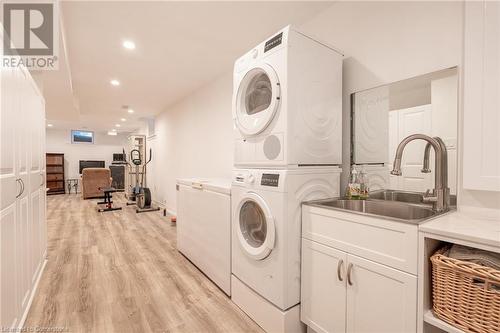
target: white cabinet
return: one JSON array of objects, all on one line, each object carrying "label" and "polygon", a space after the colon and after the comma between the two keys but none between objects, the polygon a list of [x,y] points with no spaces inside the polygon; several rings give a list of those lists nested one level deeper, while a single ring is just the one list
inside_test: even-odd
[{"label": "white cabinet", "polygon": [[346,298],[346,281],[344,276],[347,263],[347,254],[343,252],[303,238],[302,243],[301,300],[301,321],[318,333],[327,332],[345,332],[345,328],[346,308],[345,304]]},{"label": "white cabinet", "polygon": [[46,245],[45,206],[45,191],[43,161],[45,138],[45,119],[44,100],[29,72],[22,67],[14,68],[0,67],[0,94],[1,98],[0,131],[0,293],[0,327],[10,330],[19,328],[25,316],[45,259]]},{"label": "white cabinet", "polygon": [[334,332],[398,332],[416,332],[417,288],[416,264],[418,230],[416,226],[305,205],[303,209],[303,221],[301,289],[301,320],[313,330],[319,333]]},{"label": "white cabinet", "polygon": [[0,211],[0,263],[1,267],[0,272],[0,293],[1,297],[0,310],[0,317],[2,321],[1,326],[7,328],[13,328],[18,319],[18,312],[16,286],[16,271],[17,267],[16,256],[16,218],[15,203]]},{"label": "white cabinet", "polygon": [[347,283],[347,299],[346,303],[347,313],[347,332],[380,332],[389,333],[416,332],[417,292],[417,277],[375,262],[352,255],[348,255],[347,265],[350,269],[349,277],[351,284]]},{"label": "white cabinet", "polygon": [[465,3],[464,69],[464,104],[463,127],[463,185],[465,189],[500,191],[500,131],[500,83],[500,2],[490,1],[473,1]]}]

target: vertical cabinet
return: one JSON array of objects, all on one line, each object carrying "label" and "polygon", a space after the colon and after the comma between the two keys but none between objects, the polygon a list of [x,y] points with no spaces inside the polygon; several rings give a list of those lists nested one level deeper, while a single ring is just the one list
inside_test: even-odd
[{"label": "vertical cabinet", "polygon": [[500,3],[495,1],[474,1],[465,3],[464,70],[464,83],[463,146],[463,185],[465,189],[500,191],[500,134],[498,130],[500,123]]},{"label": "vertical cabinet", "polygon": [[44,100],[29,72],[22,67],[16,68],[3,67],[0,63],[0,92],[1,100],[0,127],[0,293],[0,327],[11,330],[20,326],[28,310],[29,299],[34,293],[34,288],[45,259],[46,247],[45,202],[45,180],[42,155],[45,143],[45,119]]}]

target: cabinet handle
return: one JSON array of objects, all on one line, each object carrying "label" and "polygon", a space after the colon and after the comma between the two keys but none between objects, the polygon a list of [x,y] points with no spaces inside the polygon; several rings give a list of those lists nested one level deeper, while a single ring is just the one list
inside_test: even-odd
[{"label": "cabinet handle", "polygon": [[21,195],[23,194],[25,190],[25,186],[24,182],[20,177],[19,181],[20,179],[21,186],[22,186],[20,195]]},{"label": "cabinet handle", "polygon": [[23,186],[21,182],[21,179],[19,178],[15,180],[17,181],[15,182],[19,183],[20,187],[20,191],[18,193],[15,198],[17,199],[18,198],[22,195],[23,190]]},{"label": "cabinet handle", "polygon": [[353,266],[353,264],[351,263],[349,263],[347,271],[347,280],[349,285],[352,286],[353,284],[351,278],[351,274]]},{"label": "cabinet handle", "polygon": [[343,264],[343,260],[341,259],[338,263],[337,271],[337,275],[339,280],[340,281],[342,282],[343,280],[341,271]]}]

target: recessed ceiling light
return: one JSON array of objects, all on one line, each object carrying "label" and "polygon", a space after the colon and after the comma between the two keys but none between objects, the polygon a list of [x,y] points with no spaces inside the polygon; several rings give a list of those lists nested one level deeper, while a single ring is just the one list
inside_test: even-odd
[{"label": "recessed ceiling light", "polygon": [[132,50],[136,47],[134,42],[130,40],[124,40],[122,44],[124,48],[129,49],[127,50]]},{"label": "recessed ceiling light", "polygon": [[51,123],[47,124],[48,127],[53,127],[53,124],[49,124]]},{"label": "recessed ceiling light", "polygon": [[123,122],[127,121],[126,120],[126,118],[121,118],[120,120]]},{"label": "recessed ceiling light", "polygon": [[132,109],[128,109],[128,113],[132,114],[133,112],[134,114],[134,110]]},{"label": "recessed ceiling light", "polygon": [[120,82],[118,80],[114,79],[113,78],[110,82],[111,85],[115,86],[119,86],[120,84]]},{"label": "recessed ceiling light", "polygon": [[115,131],[108,131],[107,134],[111,136],[116,136],[117,134],[117,132]]},{"label": "recessed ceiling light", "polygon": [[116,127],[121,127],[121,125],[119,124],[115,124]]},{"label": "recessed ceiling light", "polygon": [[116,132],[117,130],[113,128],[111,131]]}]

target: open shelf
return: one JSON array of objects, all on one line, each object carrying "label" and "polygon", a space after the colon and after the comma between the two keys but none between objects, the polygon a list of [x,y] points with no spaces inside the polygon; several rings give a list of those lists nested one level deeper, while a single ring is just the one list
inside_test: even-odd
[{"label": "open shelf", "polygon": [[446,332],[451,333],[465,333],[464,331],[457,328],[440,319],[435,316],[431,310],[428,310],[424,315],[424,320],[426,323],[436,327]]}]

